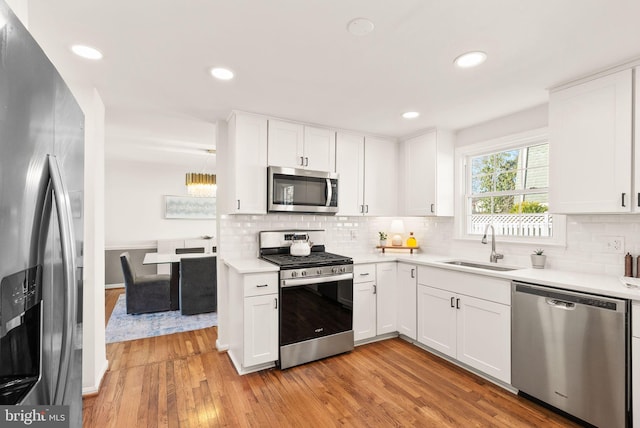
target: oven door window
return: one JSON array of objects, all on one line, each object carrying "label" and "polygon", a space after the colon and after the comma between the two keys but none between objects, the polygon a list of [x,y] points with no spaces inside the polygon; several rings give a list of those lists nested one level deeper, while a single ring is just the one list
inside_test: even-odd
[{"label": "oven door window", "polygon": [[285,287],[281,288],[280,325],[280,342],[281,346],[352,330],[352,324],[353,312],[351,300],[344,296],[352,296],[353,280],[344,280],[301,286]]}]

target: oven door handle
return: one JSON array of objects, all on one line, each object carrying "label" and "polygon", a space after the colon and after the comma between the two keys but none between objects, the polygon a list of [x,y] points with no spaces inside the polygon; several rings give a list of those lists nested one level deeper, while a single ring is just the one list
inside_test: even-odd
[{"label": "oven door handle", "polygon": [[346,273],[344,274],[327,276],[323,277],[293,279],[281,280],[281,287],[292,287],[306,285],[324,283],[339,281],[348,280],[353,280],[353,273]]}]

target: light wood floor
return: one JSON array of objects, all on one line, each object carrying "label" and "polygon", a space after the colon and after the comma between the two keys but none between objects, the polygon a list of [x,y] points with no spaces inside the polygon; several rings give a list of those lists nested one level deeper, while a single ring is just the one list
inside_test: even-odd
[{"label": "light wood floor", "polygon": [[[408,426],[435,427],[526,427],[531,426],[546,427],[575,426],[562,417],[510,393],[400,339],[393,339],[357,347],[353,352],[282,371],[274,369],[243,376],[237,375],[227,355],[215,350],[216,327],[197,331],[106,345],[110,365],[99,394],[84,399],[84,427],[215,427],[219,426],[292,427],[354,426],[359,427]],[[120,291],[108,290],[106,301],[108,319]]]}]

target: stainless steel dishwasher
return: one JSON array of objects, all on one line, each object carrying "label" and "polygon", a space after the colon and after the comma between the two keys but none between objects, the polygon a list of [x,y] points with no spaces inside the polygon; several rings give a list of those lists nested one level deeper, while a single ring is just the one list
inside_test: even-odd
[{"label": "stainless steel dishwasher", "polygon": [[525,395],[544,402],[591,424],[601,427],[625,427],[630,419],[629,342],[628,301],[523,283],[513,281],[512,286],[512,385]]}]

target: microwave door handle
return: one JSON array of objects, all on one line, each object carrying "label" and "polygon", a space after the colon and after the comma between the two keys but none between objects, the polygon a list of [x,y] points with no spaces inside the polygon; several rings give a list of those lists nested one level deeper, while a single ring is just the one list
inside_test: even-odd
[{"label": "microwave door handle", "polygon": [[332,192],[333,194],[331,183],[331,179],[327,178],[326,181],[326,201],[325,206],[328,207],[330,206],[332,198]]}]

